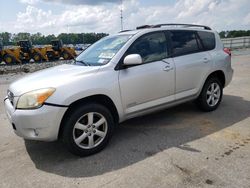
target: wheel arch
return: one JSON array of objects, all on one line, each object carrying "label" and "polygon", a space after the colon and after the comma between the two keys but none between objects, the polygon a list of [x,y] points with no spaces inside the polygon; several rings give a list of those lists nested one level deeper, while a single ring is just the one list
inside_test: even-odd
[{"label": "wheel arch", "polygon": [[106,95],[100,94],[96,95],[94,95],[83,98],[75,101],[70,104],[68,108],[64,114],[60,124],[58,135],[58,139],[60,139],[64,128],[64,124],[63,126],[64,121],[66,121],[69,114],[72,113],[73,110],[81,106],[82,105],[90,103],[95,103],[100,104],[106,107],[111,113],[114,119],[114,122],[117,123],[119,122],[119,116],[118,111],[114,103],[111,98]]},{"label": "wheel arch", "polygon": [[225,87],[226,80],[225,73],[221,70],[217,70],[209,74],[203,85],[207,82],[206,81],[213,77],[215,77],[219,79],[221,83],[223,88]]}]

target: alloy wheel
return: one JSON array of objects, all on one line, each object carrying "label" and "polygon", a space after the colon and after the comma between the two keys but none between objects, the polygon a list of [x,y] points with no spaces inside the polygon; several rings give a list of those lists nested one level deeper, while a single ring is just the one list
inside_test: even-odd
[{"label": "alloy wheel", "polygon": [[86,114],[85,114],[81,117],[78,120],[74,126],[73,131],[73,138],[75,143],[80,147],[84,149],[89,149],[94,148],[100,144],[104,139],[106,135],[108,130],[107,121],[105,117],[101,114],[96,112],[90,112]]},{"label": "alloy wheel", "polygon": [[217,105],[218,101],[219,102],[221,94],[221,90],[219,84],[217,83],[211,83],[211,84],[208,88],[206,94],[206,98],[207,96],[206,100],[208,105],[212,107],[216,105]]}]

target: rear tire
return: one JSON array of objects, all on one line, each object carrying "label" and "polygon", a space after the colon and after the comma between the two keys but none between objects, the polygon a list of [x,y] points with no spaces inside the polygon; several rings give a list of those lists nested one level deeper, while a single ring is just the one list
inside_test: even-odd
[{"label": "rear tire", "polygon": [[64,143],[67,147],[70,152],[76,155],[81,156],[86,156],[94,154],[102,150],[108,143],[113,133],[114,127],[114,120],[111,114],[107,108],[99,104],[85,104],[87,105],[80,106],[73,111],[69,113],[65,120],[63,124],[62,138]]},{"label": "rear tire", "polygon": [[69,60],[71,57],[69,53],[67,52],[63,52],[62,56],[64,60]]},{"label": "rear tire", "polygon": [[210,78],[206,81],[200,94],[196,101],[197,106],[203,111],[207,112],[216,110],[220,104],[223,94],[223,88],[221,83],[219,79],[215,77],[211,77],[213,78]]},{"label": "rear tire", "polygon": [[9,54],[6,54],[3,59],[4,59],[4,61],[7,65],[11,65],[16,64],[16,58],[13,56]]},{"label": "rear tire", "polygon": [[42,58],[41,54],[37,53],[34,53],[33,56],[33,60],[37,63],[38,63],[42,62]]}]

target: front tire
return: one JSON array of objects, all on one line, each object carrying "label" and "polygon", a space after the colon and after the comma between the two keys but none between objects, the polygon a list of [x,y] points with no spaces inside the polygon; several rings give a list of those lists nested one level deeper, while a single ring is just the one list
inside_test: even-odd
[{"label": "front tire", "polygon": [[198,106],[202,111],[206,111],[207,112],[216,110],[220,104],[223,94],[223,88],[221,83],[219,79],[215,77],[211,77],[213,78],[210,78],[206,81],[200,94],[196,102]]},{"label": "front tire", "polygon": [[55,56],[54,52],[50,51],[48,51],[47,54],[46,54],[49,61],[54,61],[55,60]]},{"label": "front tire", "polygon": [[87,104],[77,108],[73,111],[69,113],[63,124],[63,130],[62,135],[63,141],[67,147],[70,152],[76,155],[81,156],[86,156],[94,154],[102,150],[107,144],[113,133],[114,127],[114,120],[111,114],[107,108],[99,104]]}]

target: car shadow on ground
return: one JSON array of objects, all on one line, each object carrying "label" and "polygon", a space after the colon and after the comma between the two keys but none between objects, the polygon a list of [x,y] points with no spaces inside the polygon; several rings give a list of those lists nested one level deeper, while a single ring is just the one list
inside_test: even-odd
[{"label": "car shadow on ground", "polygon": [[176,147],[193,152],[201,152],[201,151],[181,145],[213,133],[230,126],[247,118],[250,114],[250,101],[246,101],[242,97],[225,95],[220,107],[215,112],[205,113],[198,110],[193,103],[187,103],[159,112],[149,115],[132,119],[123,123],[118,126],[114,135],[109,144],[104,150],[97,154],[88,157],[80,158],[70,154],[62,144],[58,142],[50,143],[31,141],[25,141],[25,145],[28,153],[37,168],[43,171],[67,177],[89,177],[103,174],[112,171],[123,168],[145,159],[157,153],[172,147]]}]

